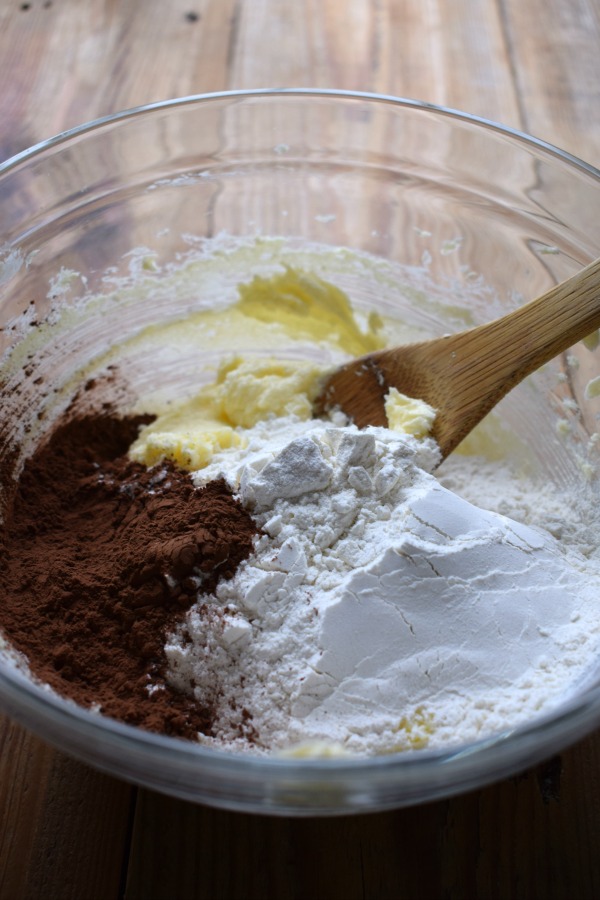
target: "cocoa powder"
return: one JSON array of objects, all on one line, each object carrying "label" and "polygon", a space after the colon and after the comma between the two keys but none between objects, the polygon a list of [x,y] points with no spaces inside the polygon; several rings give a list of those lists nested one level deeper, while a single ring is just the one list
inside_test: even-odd
[{"label": "cocoa powder", "polygon": [[84,706],[98,708],[105,714],[149,730],[185,737],[212,732],[214,697],[201,704],[172,690],[165,680],[164,639],[196,598],[197,590],[211,591],[219,579],[230,577],[250,551],[257,528],[221,480],[196,490],[188,474],[167,464],[149,470],[129,462],[125,452],[137,433],[140,419],[120,419],[107,414],[77,417],[60,425],[26,464],[5,514],[0,544],[1,557],[0,622],[7,639],[27,657],[33,676]]}]

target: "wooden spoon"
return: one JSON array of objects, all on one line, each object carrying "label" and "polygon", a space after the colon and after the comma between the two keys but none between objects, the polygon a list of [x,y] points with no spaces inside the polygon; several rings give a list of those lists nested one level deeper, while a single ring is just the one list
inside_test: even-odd
[{"label": "wooden spoon", "polygon": [[444,458],[511,389],[529,374],[600,326],[600,258],[539,298],[497,320],[454,335],[374,352],[343,365],[328,376],[316,405],[317,412],[339,406],[360,428],[369,425],[388,425],[383,400],[391,386],[409,397],[422,399],[437,410],[432,432]]}]

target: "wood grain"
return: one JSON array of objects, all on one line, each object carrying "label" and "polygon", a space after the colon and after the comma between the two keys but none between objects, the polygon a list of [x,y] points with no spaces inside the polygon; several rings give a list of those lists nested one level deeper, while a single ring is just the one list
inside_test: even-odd
[{"label": "wood grain", "polygon": [[535,136],[550,142],[598,167],[600,163],[600,62],[597,50],[600,38],[600,5],[594,0],[527,0],[503,0],[505,7],[503,18],[507,49],[519,98],[521,128]]},{"label": "wood grain", "polygon": [[587,798],[575,789],[582,766],[598,771],[598,740],[588,739],[569,751],[517,777],[466,795],[410,809],[374,815],[316,820],[279,819],[237,814],[195,806],[142,790],[138,801],[125,900],[156,900],[199,895],[214,898],[242,897],[287,900],[318,898],[446,898],[450,900],[479,897],[495,900],[568,900],[576,883],[578,898],[596,898],[600,889],[600,871],[593,857],[600,834],[600,810],[596,802],[600,786],[596,776],[589,781]]},{"label": "wood grain", "polygon": [[[228,89],[307,86],[391,93],[457,108],[527,131],[600,165],[600,8],[596,0],[171,0],[8,0],[0,5],[0,160],[66,128],[123,108],[180,95]],[[435,898],[594,898],[600,896],[600,783],[600,737],[596,733],[555,760],[522,776],[453,800],[386,814],[328,820],[272,819],[215,811],[136,790],[68,759],[4,719],[0,719],[0,898],[209,898]]]},{"label": "wood grain", "polygon": [[100,774],[56,751],[3,717],[0,721],[0,898],[45,898],[49,900],[102,900],[119,895],[123,871],[126,866],[134,789],[124,783]]}]

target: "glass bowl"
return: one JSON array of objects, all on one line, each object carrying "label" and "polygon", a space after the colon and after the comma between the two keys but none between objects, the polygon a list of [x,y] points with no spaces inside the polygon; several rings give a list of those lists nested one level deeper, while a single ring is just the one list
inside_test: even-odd
[{"label": "glass bowl", "polygon": [[[536,296],[594,259],[600,247],[600,172],[549,145],[496,124],[455,111],[391,97],[325,91],[287,90],[228,93],[184,98],[131,110],[87,124],[29,149],[0,166],[0,376],[5,433],[25,456],[82,383],[117,357],[141,405],[156,387],[157,365],[165,393],[191,391],[224,351],[207,333],[171,348],[161,332],[197,310],[217,310],[230,302],[240,279],[287,261],[306,262],[348,292],[357,310],[397,319],[408,336],[432,336],[488,320]],[[553,753],[593,729],[600,720],[600,681],[593,673],[575,697],[547,716],[472,744],[371,758],[297,759],[237,755],[142,731],[87,711],[36,686],[15,668],[6,647],[0,658],[0,703],[11,716],[65,751],[105,771],[165,793],[234,810],[291,815],[320,815],[381,810],[445,797],[502,778]],[[595,490],[595,441],[600,400],[585,395],[585,385],[600,372],[597,350],[579,345],[571,351],[577,367],[557,360],[513,391],[496,412],[514,439],[505,452],[518,464],[569,491]],[[335,355],[299,340],[292,352],[335,362]],[[248,340],[228,349],[267,352]],[[565,426],[558,438],[555,418],[562,403]]]}]

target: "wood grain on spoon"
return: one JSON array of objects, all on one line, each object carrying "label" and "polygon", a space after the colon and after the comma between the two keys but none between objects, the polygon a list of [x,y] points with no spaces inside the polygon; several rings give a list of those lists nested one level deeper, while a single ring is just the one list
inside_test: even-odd
[{"label": "wood grain on spoon", "polygon": [[374,352],[343,365],[328,377],[317,403],[317,410],[339,407],[360,427],[368,425],[388,425],[383,400],[391,387],[410,397],[422,399],[437,410],[432,435],[439,443],[443,459],[513,387],[529,374],[600,327],[600,258],[542,296],[505,316],[492,322],[454,335]]}]

